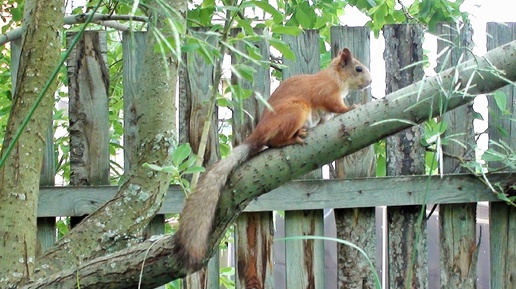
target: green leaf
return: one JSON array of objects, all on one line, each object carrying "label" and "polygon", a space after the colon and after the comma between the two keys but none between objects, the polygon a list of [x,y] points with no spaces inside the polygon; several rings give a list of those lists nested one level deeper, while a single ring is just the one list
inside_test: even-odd
[{"label": "green leaf", "polygon": [[23,20],[23,11],[19,7],[17,8],[11,8],[12,20],[15,21],[19,21]]},{"label": "green leaf", "polygon": [[207,8],[203,8],[199,10],[199,19],[202,24],[206,26],[209,26],[211,23],[212,18],[214,14],[215,8],[213,7],[209,7]]},{"label": "green leaf", "polygon": [[195,157],[191,157],[189,158],[179,166],[178,170],[181,172],[184,171],[190,167],[194,166],[195,163],[197,158]]},{"label": "green leaf", "polygon": [[382,177],[386,176],[386,160],[384,155],[377,155],[376,164],[376,176],[378,177]]},{"label": "green leaf", "polygon": [[497,90],[494,94],[493,96],[495,100],[495,102],[500,111],[505,112],[506,108],[506,102],[507,98],[506,94],[502,91],[501,90]]},{"label": "green leaf", "polygon": [[253,7],[258,7],[266,12],[272,16],[274,23],[278,24],[283,22],[283,14],[279,12],[279,11],[266,1],[244,1],[241,6],[242,8]]},{"label": "green leaf", "polygon": [[298,27],[292,26],[277,25],[273,25],[271,28],[271,32],[273,33],[282,34],[292,35],[296,36],[300,34],[302,31],[302,29]]},{"label": "green leaf", "polygon": [[182,173],[186,174],[201,173],[205,171],[205,168],[201,166],[192,166],[188,168]]},{"label": "green leaf", "polygon": [[295,55],[288,45],[284,42],[280,40],[271,38],[270,40],[269,38],[269,43],[276,49],[282,53],[283,57],[288,58],[286,59],[294,60],[296,59]]},{"label": "green leaf", "polygon": [[231,70],[235,73],[235,69],[238,73],[236,74],[238,75],[249,81],[253,81],[256,70],[252,67],[244,64],[240,64],[232,66]]},{"label": "green leaf", "polygon": [[176,174],[178,173],[176,167],[172,166],[165,166],[163,167],[162,167],[161,171],[164,172],[169,173]]},{"label": "green leaf", "polygon": [[501,161],[505,159],[506,157],[506,156],[500,153],[490,149],[490,150],[485,151],[483,155],[482,154],[482,159],[487,162],[497,161]]},{"label": "green leaf", "polygon": [[301,9],[297,9],[295,13],[295,17],[300,25],[304,28],[307,29],[312,28],[311,22],[310,21],[310,17]]},{"label": "green leaf", "polygon": [[395,10],[392,12],[392,16],[396,24],[397,23],[405,23],[406,21],[406,15],[400,10]]},{"label": "green leaf", "polygon": [[200,48],[200,44],[198,43],[192,43],[188,44],[185,44],[181,46],[181,52],[184,53],[195,51],[199,49]]},{"label": "green leaf", "polygon": [[254,32],[249,20],[245,20],[240,18],[236,18],[236,21],[239,27],[243,29],[246,33],[247,34],[254,34]]},{"label": "green leaf", "polygon": [[260,49],[257,47],[251,44],[246,42],[247,43],[246,48],[248,55],[251,59],[256,60],[260,60],[262,59],[262,55]]},{"label": "green leaf", "polygon": [[426,153],[425,154],[425,164],[428,172],[432,173],[433,172],[437,169],[438,162],[437,159],[437,154],[433,152],[428,152]]},{"label": "green leaf", "polygon": [[233,275],[235,274],[235,270],[234,267],[222,267],[224,268],[220,268],[220,273],[222,274],[229,275]]},{"label": "green leaf", "polygon": [[215,1],[213,0],[203,0],[202,4],[201,5],[202,8],[213,7],[215,6]]},{"label": "green leaf", "polygon": [[72,14],[79,14],[83,13],[83,8],[85,7],[81,6],[77,6],[79,7],[75,7],[72,11]]},{"label": "green leaf", "polygon": [[500,126],[496,126],[497,129],[500,134],[504,137],[508,137],[509,134],[508,133],[505,129],[504,127]]},{"label": "green leaf", "polygon": [[479,113],[474,111],[473,114],[473,118],[479,120],[483,121],[484,119],[482,115],[482,114]]},{"label": "green leaf", "polygon": [[217,106],[220,107],[228,107],[230,104],[229,100],[227,98],[223,97],[218,97],[217,100]]},{"label": "green leaf", "polygon": [[379,5],[377,9],[371,15],[374,21],[377,22],[377,25],[381,25],[382,27],[385,23],[386,24],[385,18],[388,14],[387,10],[387,6],[384,4],[380,5]]},{"label": "green leaf", "polygon": [[183,187],[186,188],[187,188],[187,192],[190,192],[190,185],[189,181],[185,178],[181,178],[180,181]]},{"label": "green leaf", "polygon": [[175,149],[172,155],[172,160],[174,164],[174,165],[178,166],[190,155],[192,151],[190,145],[187,143],[181,145]]},{"label": "green leaf", "polygon": [[163,167],[153,164],[145,163],[144,162],[143,167],[148,168],[152,170],[159,171],[163,171]]},{"label": "green leaf", "polygon": [[386,120],[382,120],[374,123],[370,126],[374,126],[383,124],[392,122],[396,122],[408,124],[414,126],[418,124],[414,122],[409,120],[399,119],[384,119]]},{"label": "green leaf", "polygon": [[222,156],[226,156],[229,155],[229,154],[231,150],[230,146],[226,144],[222,143],[219,145],[219,149]]}]

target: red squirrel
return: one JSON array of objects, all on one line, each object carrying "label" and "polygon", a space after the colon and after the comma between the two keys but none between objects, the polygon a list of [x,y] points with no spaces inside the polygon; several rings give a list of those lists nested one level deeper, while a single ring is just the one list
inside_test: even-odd
[{"label": "red squirrel", "polygon": [[181,261],[189,271],[200,265],[207,252],[208,239],[211,231],[217,205],[221,192],[232,170],[265,148],[276,148],[294,144],[302,144],[308,129],[322,122],[334,113],[345,113],[355,107],[345,105],[343,98],[347,95],[349,90],[360,90],[370,85],[371,79],[370,73],[366,67],[353,57],[349,49],[344,48],[332,61],[327,68],[315,74],[293,76],[282,82],[269,98],[269,103],[273,110],[265,109],[254,131],[224,159],[217,162],[201,176],[197,186],[187,199],[179,220],[179,228],[175,235],[176,252],[181,255]]}]

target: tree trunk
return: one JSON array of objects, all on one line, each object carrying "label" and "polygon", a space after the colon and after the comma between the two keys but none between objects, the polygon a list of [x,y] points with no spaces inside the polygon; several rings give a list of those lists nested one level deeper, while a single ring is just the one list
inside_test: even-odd
[{"label": "tree trunk", "polygon": [[27,124],[11,152],[7,155],[6,148],[13,143],[13,139],[20,129],[22,124],[27,117],[56,67],[60,56],[60,32],[63,21],[63,1],[54,0],[46,1],[29,0],[24,2],[24,27],[22,39],[22,49],[12,107],[2,148],[2,157],[8,157],[0,170],[0,233],[2,237],[0,244],[0,254],[2,261],[0,284],[2,288],[15,287],[18,282],[33,275],[34,265],[37,250],[36,246],[37,222],[36,216],[39,191],[39,182],[46,136],[51,119],[56,81],[52,82]]},{"label": "tree trunk", "polygon": [[[49,187],[54,185],[55,168],[54,145],[53,141],[54,137],[53,124],[53,119],[51,114],[46,135],[46,143],[43,156],[43,161],[40,178],[40,186],[45,186]],[[36,255],[39,256],[56,242],[56,217],[37,217],[37,251]],[[17,77],[21,51],[22,47],[22,39],[18,37],[15,41],[11,42],[11,73],[12,87],[16,88],[16,77]],[[13,88],[13,95],[15,92]]]}]

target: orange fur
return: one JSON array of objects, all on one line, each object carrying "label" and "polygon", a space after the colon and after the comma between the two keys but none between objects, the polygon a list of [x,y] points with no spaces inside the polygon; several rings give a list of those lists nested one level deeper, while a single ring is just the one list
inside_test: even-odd
[{"label": "orange fur", "polygon": [[194,271],[202,265],[202,259],[206,257],[209,235],[211,231],[216,209],[220,194],[232,169],[242,163],[265,147],[280,147],[304,142],[308,129],[322,122],[334,113],[344,113],[354,108],[346,105],[343,100],[349,90],[356,90],[365,88],[370,84],[371,78],[368,69],[353,57],[346,47],[335,57],[327,68],[314,75],[297,75],[283,81],[270,97],[269,102],[273,110],[266,109],[263,113],[258,124],[255,129],[229,156],[213,165],[207,172],[202,175],[192,195],[188,197],[180,219],[180,226],[175,236],[176,246],[176,252],[188,271]]}]

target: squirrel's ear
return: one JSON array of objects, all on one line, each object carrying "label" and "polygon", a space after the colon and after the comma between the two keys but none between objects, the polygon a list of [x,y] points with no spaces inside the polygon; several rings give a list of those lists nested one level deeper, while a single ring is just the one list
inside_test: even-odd
[{"label": "squirrel's ear", "polygon": [[341,66],[343,67],[345,66],[352,61],[352,56],[351,51],[347,48],[345,48],[339,52],[339,55],[341,59]]}]

